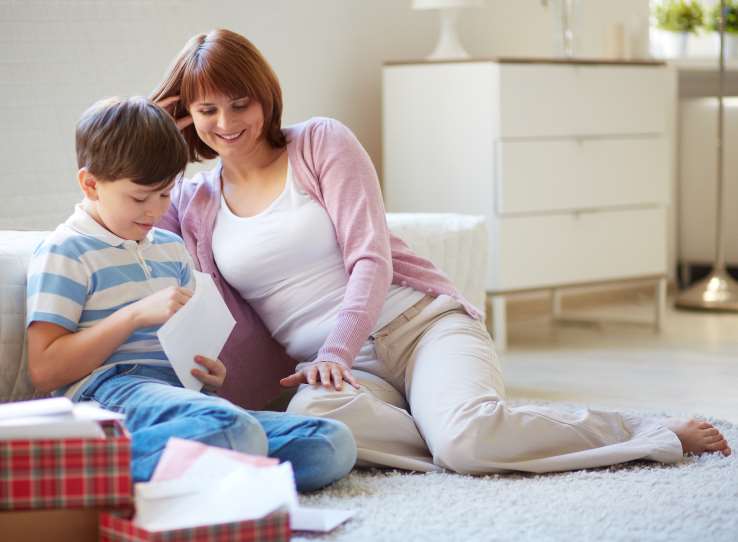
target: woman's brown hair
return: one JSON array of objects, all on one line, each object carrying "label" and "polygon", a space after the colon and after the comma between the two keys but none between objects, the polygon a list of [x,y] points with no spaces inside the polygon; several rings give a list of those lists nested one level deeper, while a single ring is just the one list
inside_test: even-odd
[{"label": "woman's brown hair", "polygon": [[[151,95],[152,101],[158,102],[167,97],[180,96],[172,112],[175,119],[186,117],[191,102],[209,93],[221,93],[235,99],[246,96],[260,103],[264,114],[264,137],[272,147],[278,148],[286,146],[286,140],[281,128],[282,96],[279,82],[273,70],[258,49],[246,38],[234,32],[223,29],[215,29],[206,34],[199,34],[190,39],[171,65],[162,83]],[[185,127],[182,133],[188,145],[190,162],[215,158],[218,154],[199,138],[193,125]]]}]

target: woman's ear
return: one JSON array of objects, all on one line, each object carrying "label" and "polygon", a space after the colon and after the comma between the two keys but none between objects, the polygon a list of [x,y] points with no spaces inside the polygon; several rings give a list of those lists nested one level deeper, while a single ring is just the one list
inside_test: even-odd
[{"label": "woman's ear", "polygon": [[85,168],[81,168],[78,172],[78,182],[85,197],[91,201],[98,201],[98,179]]}]

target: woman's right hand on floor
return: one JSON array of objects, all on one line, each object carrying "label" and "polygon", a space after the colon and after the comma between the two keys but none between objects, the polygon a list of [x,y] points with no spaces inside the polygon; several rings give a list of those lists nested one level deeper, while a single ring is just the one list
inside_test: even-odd
[{"label": "woman's right hand on floor", "polygon": [[132,315],[136,328],[140,328],[163,324],[187,302],[192,297],[193,292],[187,288],[177,287],[168,287],[144,298],[126,307],[126,308]]},{"label": "woman's right hand on floor", "polygon": [[173,117],[178,128],[182,130],[188,126],[193,122],[191,115],[188,114],[180,118],[177,118],[175,110],[181,97],[177,96],[168,97],[156,102],[157,105],[167,111]]},{"label": "woman's right hand on floor", "polygon": [[326,388],[338,390],[342,389],[344,380],[353,386],[358,389],[360,386],[352,374],[350,369],[341,364],[332,362],[316,362],[298,371],[291,375],[280,380],[280,385],[284,387],[294,387],[306,383],[313,385],[320,383]]}]

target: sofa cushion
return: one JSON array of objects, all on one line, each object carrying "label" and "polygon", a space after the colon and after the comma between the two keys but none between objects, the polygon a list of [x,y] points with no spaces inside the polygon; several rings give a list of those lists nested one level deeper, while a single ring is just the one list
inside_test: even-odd
[{"label": "sofa cushion", "polygon": [[25,348],[26,273],[29,260],[35,248],[50,233],[35,231],[0,231],[0,402],[29,399],[39,396],[34,390],[28,377]]},{"label": "sofa cushion", "polygon": [[[446,273],[465,298],[483,312],[485,307],[485,287],[487,234],[484,217],[452,214],[389,213],[387,219],[391,231],[402,239],[419,255],[429,259]],[[35,248],[50,233],[35,231],[0,231],[0,402],[27,399],[40,396],[33,389],[28,377],[25,347],[26,277],[28,262]]]}]

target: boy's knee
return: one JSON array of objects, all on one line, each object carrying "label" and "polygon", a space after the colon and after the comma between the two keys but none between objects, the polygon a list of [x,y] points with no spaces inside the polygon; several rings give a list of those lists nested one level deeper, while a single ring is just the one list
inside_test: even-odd
[{"label": "boy's knee", "polygon": [[357,448],[355,440],[351,431],[348,426],[339,421],[331,420],[322,420],[325,427],[323,431],[323,435],[330,445],[332,452],[332,459],[334,480],[341,478],[349,473],[353,468],[356,462],[357,456]]},{"label": "boy's knee", "polygon": [[268,443],[265,431],[257,419],[244,410],[223,400],[222,404],[214,405],[209,409],[211,416],[217,427],[206,441],[206,443],[248,454],[264,456],[268,454]]},{"label": "boy's knee", "polygon": [[232,449],[244,453],[253,455],[264,456],[268,455],[268,440],[264,430],[257,420],[246,413],[245,417],[240,417],[234,426],[228,430],[232,441]]},{"label": "boy's knee", "polygon": [[357,451],[355,440],[349,428],[340,421],[321,419],[316,421],[320,426],[310,439],[309,458],[305,458],[308,464],[302,476],[298,481],[298,490],[303,491],[313,491],[335,482],[350,473],[356,463]]}]

